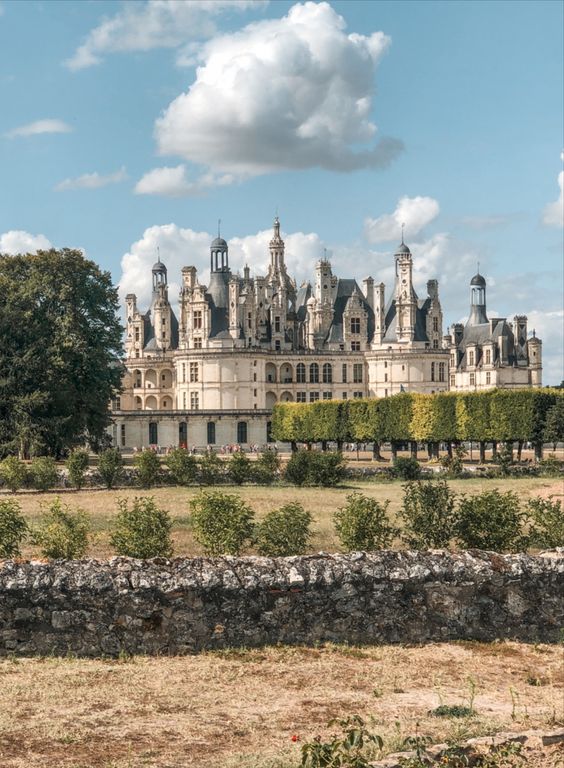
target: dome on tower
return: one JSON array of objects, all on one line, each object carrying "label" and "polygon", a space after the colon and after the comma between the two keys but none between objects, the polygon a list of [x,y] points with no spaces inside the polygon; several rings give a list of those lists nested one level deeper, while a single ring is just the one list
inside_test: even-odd
[{"label": "dome on tower", "polygon": [[166,273],[167,271],[166,267],[160,260],[154,264],[152,268],[152,272],[155,273]]},{"label": "dome on tower", "polygon": [[211,248],[218,249],[227,249],[227,243],[224,239],[220,237],[216,237],[212,242],[211,244]]},{"label": "dome on tower", "polygon": [[473,286],[478,286],[482,287],[486,286],[486,281],[484,277],[478,273],[471,279],[470,285]]},{"label": "dome on tower", "polygon": [[411,251],[406,244],[402,242],[398,247],[396,250],[396,254],[400,254],[411,255]]}]

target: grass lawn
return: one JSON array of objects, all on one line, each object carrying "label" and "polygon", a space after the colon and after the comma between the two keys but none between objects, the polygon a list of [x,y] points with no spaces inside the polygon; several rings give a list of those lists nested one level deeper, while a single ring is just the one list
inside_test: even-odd
[{"label": "grass lawn", "polygon": [[[350,481],[346,486],[335,489],[313,488],[300,488],[288,486],[258,487],[254,486],[232,487],[221,486],[221,490],[239,494],[251,505],[259,519],[269,511],[291,501],[298,501],[313,514],[314,521],[311,551],[339,551],[340,547],[333,528],[332,517],[334,511],[346,503],[346,496],[356,490],[381,501],[390,500],[389,513],[393,520],[401,506],[403,495],[402,481]],[[88,555],[92,557],[105,558],[113,555],[109,544],[109,528],[117,510],[116,500],[120,497],[131,498],[137,495],[153,495],[160,506],[168,510],[174,520],[173,535],[175,554],[189,556],[203,554],[191,535],[189,502],[198,492],[197,488],[153,488],[149,491],[126,489],[107,491],[103,490],[65,491],[60,494],[63,500],[74,507],[78,506],[90,514],[93,533]],[[542,478],[474,479],[448,481],[454,491],[470,495],[497,488],[501,491],[514,490],[524,502],[531,496],[553,494],[562,498],[564,490],[560,479]],[[32,524],[38,521],[42,504],[55,498],[56,493],[19,492],[16,496],[28,521]],[[27,558],[39,556],[38,550],[27,544],[21,553]],[[0,498],[15,498],[10,494],[2,493]]]},{"label": "grass lawn", "polygon": [[[329,719],[359,713],[384,740],[384,754],[400,749],[406,737],[419,733],[439,742],[492,734],[499,731],[550,730],[562,723],[563,672],[559,647],[510,643],[481,644],[465,642],[414,647],[372,647],[268,648],[259,650],[206,653],[189,657],[157,658],[137,657],[127,661],[53,659],[0,660],[0,765],[4,768],[179,768],[298,768],[300,744],[319,734],[326,739],[335,729],[326,727]],[[431,716],[430,711],[440,705],[473,705],[475,715],[461,718]],[[530,757],[527,766],[557,766],[551,759]]]}]

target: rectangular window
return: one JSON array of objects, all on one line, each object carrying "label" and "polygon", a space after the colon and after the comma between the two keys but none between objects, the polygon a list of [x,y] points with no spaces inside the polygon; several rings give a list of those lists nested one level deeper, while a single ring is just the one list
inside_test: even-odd
[{"label": "rectangular window", "polygon": [[165,326],[166,324],[166,318],[162,318],[162,326]]},{"label": "rectangular window", "polygon": [[363,392],[357,391],[353,393],[353,398],[358,399],[362,399],[364,395]]},{"label": "rectangular window", "polygon": [[202,347],[202,338],[200,337],[195,337],[194,340],[194,349],[201,349]]},{"label": "rectangular window", "polygon": [[198,363],[194,362],[190,362],[190,382],[198,382],[199,380],[199,367]]},{"label": "rectangular window", "polygon": [[351,351],[360,351],[360,342],[358,341],[352,341],[351,344]]},{"label": "rectangular window", "polygon": [[388,382],[388,373],[385,373],[384,376],[384,381],[387,382]]},{"label": "rectangular window", "polygon": [[361,325],[360,318],[354,317],[356,318],[351,318],[350,324],[351,334],[359,334],[361,330]]},{"label": "rectangular window", "polygon": [[186,364],[184,363],[182,363],[182,382],[185,383],[186,381]]},{"label": "rectangular window", "polygon": [[186,409],[187,405],[187,394],[185,391],[183,394],[183,409]]},{"label": "rectangular window", "polygon": [[347,392],[343,392],[342,395],[342,399],[344,400],[348,399],[348,394]]},{"label": "rectangular window", "polygon": [[310,402],[314,402],[319,400],[319,392],[310,392],[309,397]]},{"label": "rectangular window", "polygon": [[450,380],[450,384],[451,388],[454,388],[455,386],[455,376],[453,375],[451,375]]},{"label": "rectangular window", "polygon": [[347,366],[346,364],[342,364],[342,381],[343,383],[347,383]]},{"label": "rectangular window", "polygon": [[164,330],[162,333],[162,339],[165,340],[166,338],[166,333]]},{"label": "rectangular window", "polygon": [[275,332],[279,333],[281,329],[280,318],[281,317],[277,316],[275,318]]},{"label": "rectangular window", "polygon": [[474,386],[476,382],[475,381],[475,375],[476,374],[472,373],[470,375],[470,385]]},{"label": "rectangular window", "polygon": [[433,339],[433,349],[438,349],[439,347],[439,343],[437,339]]},{"label": "rectangular window", "polygon": [[363,364],[355,363],[353,366],[353,383],[363,383]]},{"label": "rectangular window", "polygon": [[468,365],[473,366],[474,364],[474,351],[469,351],[468,356]]},{"label": "rectangular window", "polygon": [[453,354],[451,354],[450,362],[451,366],[455,367],[455,355]]},{"label": "rectangular window", "polygon": [[199,393],[197,392],[192,392],[190,395],[190,406],[192,410],[198,410],[199,408]]},{"label": "rectangular window", "polygon": [[322,395],[323,400],[331,400],[333,396],[332,392],[328,391],[324,391],[326,392],[323,392],[323,397]]},{"label": "rectangular window", "polygon": [[196,329],[201,329],[202,327],[202,311],[200,310],[196,310],[193,314],[193,328]]},{"label": "rectangular window", "polygon": [[122,424],[120,428],[121,446],[125,448],[126,442],[126,428],[125,424]]},{"label": "rectangular window", "polygon": [[139,328],[135,328],[135,340],[137,343],[140,339],[140,330]]},{"label": "rectangular window", "polygon": [[247,326],[250,330],[252,327],[252,313],[249,312],[247,315]]},{"label": "rectangular window", "polygon": [[439,381],[444,383],[445,379],[445,367],[446,369],[445,363],[439,363]]},{"label": "rectangular window", "polygon": [[491,351],[490,349],[486,349],[485,354],[485,363],[488,365],[492,364],[491,363]]},{"label": "rectangular window", "polygon": [[435,364],[433,361],[431,364],[431,370],[430,377],[432,382],[436,381],[435,380]]},{"label": "rectangular window", "polygon": [[438,317],[433,317],[433,330],[434,332],[438,332],[439,328],[438,327]]},{"label": "rectangular window", "polygon": [[280,352],[281,350],[281,344],[280,340],[277,339],[275,342],[275,351]]},{"label": "rectangular window", "polygon": [[216,441],[216,426],[215,422],[207,422],[207,441],[208,445],[213,445]]},{"label": "rectangular window", "polygon": [[298,391],[296,395],[296,401],[299,403],[305,403],[306,401],[306,392],[304,391]]},{"label": "rectangular window", "polygon": [[491,374],[490,372],[486,372],[486,384],[491,384]]}]

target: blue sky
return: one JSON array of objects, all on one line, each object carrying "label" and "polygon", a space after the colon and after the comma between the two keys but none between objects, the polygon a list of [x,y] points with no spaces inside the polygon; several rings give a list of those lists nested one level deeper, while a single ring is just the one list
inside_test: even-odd
[{"label": "blue sky", "polygon": [[239,0],[212,2],[0,2],[0,232],[0,251],[56,246],[81,247],[124,288],[147,298],[147,272],[159,246],[175,292],[182,264],[197,264],[205,278],[207,244],[221,217],[234,269],[247,261],[258,273],[264,268],[269,227],[278,208],[288,245],[288,262],[300,281],[309,275],[326,247],[338,275],[361,278],[370,273],[391,288],[393,252],[403,220],[414,256],[418,283],[438,276],[446,323],[458,322],[467,313],[468,283],[478,263],[488,279],[488,305],[492,316],[526,313],[544,342],[546,384],[562,379],[562,191],[564,22],[561,2],[334,2],[329,5]]}]

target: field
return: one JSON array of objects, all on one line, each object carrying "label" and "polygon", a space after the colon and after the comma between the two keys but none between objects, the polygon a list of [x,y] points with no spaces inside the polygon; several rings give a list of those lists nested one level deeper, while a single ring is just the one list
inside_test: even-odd
[{"label": "field", "polygon": [[[289,768],[299,766],[299,745],[317,734],[329,737],[328,719],[359,713],[384,740],[384,753],[400,750],[404,739],[417,733],[430,736],[436,742],[492,734],[499,731],[550,730],[562,723],[563,679],[561,648],[505,642],[491,645],[465,643],[419,647],[375,647],[269,648],[262,650],[209,653],[183,658],[134,658],[123,662],[62,659],[0,661],[0,763],[3,768]],[[473,705],[476,715],[462,718],[432,716],[428,712],[440,705]],[[530,755],[527,766],[557,766],[557,756]]]},{"label": "field", "polygon": [[[344,505],[348,494],[359,491],[380,501],[390,500],[389,512],[392,519],[397,515],[403,498],[402,481],[350,481],[347,485],[336,489],[312,488],[299,488],[288,486],[258,487],[254,486],[232,487],[220,487],[225,491],[237,493],[251,505],[259,519],[269,511],[290,501],[299,501],[312,513],[314,520],[311,551],[339,552],[339,543],[333,530],[332,515],[335,510]],[[165,487],[143,491],[134,489],[69,491],[60,493],[62,500],[74,507],[80,507],[90,515],[93,534],[88,556],[107,559],[112,553],[109,543],[109,530],[117,509],[117,498],[131,498],[137,495],[153,495],[159,505],[168,510],[174,520],[173,537],[175,554],[192,556],[203,554],[192,536],[189,517],[189,502],[198,492],[197,488]],[[542,478],[481,479],[453,480],[448,482],[455,492],[470,495],[497,488],[501,491],[514,490],[523,501],[532,496],[553,494],[562,498],[564,490],[560,479]],[[55,498],[56,493],[19,492],[16,497],[29,523],[34,524],[41,514],[41,505]],[[21,553],[27,558],[39,556],[38,550],[27,544]],[[3,493],[0,498],[8,498]]]}]

